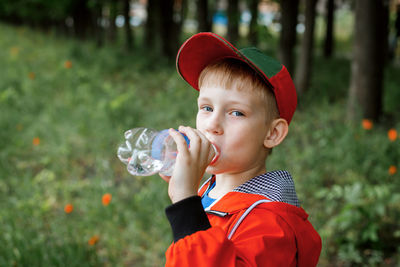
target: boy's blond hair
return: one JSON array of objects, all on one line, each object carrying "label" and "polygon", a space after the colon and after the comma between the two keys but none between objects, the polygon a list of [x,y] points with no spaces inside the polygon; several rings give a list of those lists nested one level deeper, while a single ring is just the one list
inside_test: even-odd
[{"label": "boy's blond hair", "polygon": [[227,89],[235,88],[237,90],[250,90],[250,92],[257,94],[265,100],[266,123],[269,124],[275,119],[280,117],[274,93],[269,89],[261,77],[245,63],[239,60],[232,58],[225,58],[209,65],[204,68],[199,77],[198,83],[199,89],[203,86],[220,86]]}]

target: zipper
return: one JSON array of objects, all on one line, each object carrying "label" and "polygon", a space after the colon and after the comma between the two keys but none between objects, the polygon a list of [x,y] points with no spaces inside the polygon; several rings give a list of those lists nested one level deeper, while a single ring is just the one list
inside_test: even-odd
[{"label": "zipper", "polygon": [[230,214],[228,212],[224,212],[213,210],[205,210],[206,213],[212,214],[220,217],[224,217]]}]

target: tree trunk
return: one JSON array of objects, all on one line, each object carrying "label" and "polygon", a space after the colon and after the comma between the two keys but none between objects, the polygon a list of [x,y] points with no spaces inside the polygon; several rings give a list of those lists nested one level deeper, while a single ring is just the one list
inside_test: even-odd
[{"label": "tree trunk", "polygon": [[209,13],[208,0],[197,0],[197,11],[198,27],[198,31],[201,32],[210,32],[211,30],[211,21],[209,15]]},{"label": "tree trunk", "polygon": [[238,40],[239,36],[239,21],[240,17],[239,10],[239,5],[238,0],[228,0],[228,38],[227,38],[231,43],[236,44]]},{"label": "tree trunk", "polygon": [[115,23],[118,11],[117,5],[118,1],[116,0],[115,1],[111,0],[110,3],[109,25],[108,34],[108,40],[113,43],[116,41],[116,25]]},{"label": "tree trunk", "polygon": [[249,39],[251,43],[253,46],[257,46],[258,42],[258,8],[259,0],[250,0],[250,6],[249,6],[251,14],[251,19],[249,29]]},{"label": "tree trunk", "polygon": [[103,45],[103,41],[104,33],[102,22],[103,14],[103,0],[97,0],[95,3],[95,14],[93,23],[95,28],[96,44],[99,48],[100,47]]},{"label": "tree trunk", "polygon": [[304,94],[307,90],[310,84],[312,68],[313,49],[314,43],[314,29],[316,13],[316,6],[317,0],[306,0],[305,21],[305,30],[302,41],[299,60],[297,65],[296,70],[295,82],[297,90],[300,95]]},{"label": "tree trunk", "polygon": [[381,31],[380,31],[383,44],[383,52],[385,56],[384,61],[384,65],[389,62],[390,58],[389,57],[390,50],[389,52],[390,46],[389,40],[390,28],[389,20],[390,16],[390,0],[383,0],[383,5],[382,18],[380,21],[381,25],[380,23]]},{"label": "tree trunk", "polygon": [[129,52],[132,49],[133,45],[133,37],[130,24],[130,0],[124,0],[123,3],[123,13],[125,20],[124,26],[125,36],[126,48]]},{"label": "tree trunk", "polygon": [[159,33],[162,31],[158,28],[161,24],[160,20],[161,18],[161,13],[159,10],[159,6],[160,4],[158,0],[148,0],[147,3],[147,18],[145,28],[145,30],[144,47],[150,50],[154,50],[158,41]]},{"label": "tree trunk", "polygon": [[294,58],[293,54],[296,43],[296,32],[297,20],[298,14],[299,0],[281,0],[281,29],[279,51],[279,58],[283,65],[288,69],[289,73],[294,74]]},{"label": "tree trunk", "polygon": [[333,37],[334,21],[335,1],[333,0],[327,0],[326,5],[326,10],[327,14],[326,15],[326,33],[324,45],[324,54],[325,58],[330,58],[332,55],[334,46]]},{"label": "tree trunk", "polygon": [[355,35],[353,51],[353,58],[351,72],[351,79],[347,111],[347,118],[354,122],[358,120],[362,117],[377,121],[380,117],[382,110],[383,80],[388,30],[388,1],[364,0],[356,0],[355,5]]},{"label": "tree trunk", "polygon": [[178,41],[176,37],[176,32],[174,20],[173,15],[174,17],[174,0],[160,0],[161,14],[161,25],[160,30],[161,28],[162,49],[163,55],[172,60],[175,56],[176,48],[178,44]]},{"label": "tree trunk", "polygon": [[87,39],[88,37],[90,25],[91,12],[88,6],[88,0],[82,0],[80,1],[76,1],[74,2],[73,13],[72,18],[73,16],[74,25],[73,23],[74,31],[75,35],[80,39]]},{"label": "tree trunk", "polygon": [[175,45],[173,46],[177,48],[177,46],[180,42],[180,35],[182,31],[183,23],[187,13],[187,0],[175,0],[174,7],[174,13],[173,18],[177,18],[173,20],[174,24],[174,33],[177,44],[173,44]]}]

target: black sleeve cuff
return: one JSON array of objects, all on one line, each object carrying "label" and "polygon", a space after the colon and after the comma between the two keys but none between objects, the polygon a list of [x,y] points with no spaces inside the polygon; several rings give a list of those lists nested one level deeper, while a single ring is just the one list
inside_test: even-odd
[{"label": "black sleeve cuff", "polygon": [[173,232],[174,242],[176,242],[180,239],[186,236],[202,230],[206,230],[211,227],[210,223],[204,210],[199,196],[194,196],[182,200],[171,205],[166,208],[166,214],[171,226]]}]

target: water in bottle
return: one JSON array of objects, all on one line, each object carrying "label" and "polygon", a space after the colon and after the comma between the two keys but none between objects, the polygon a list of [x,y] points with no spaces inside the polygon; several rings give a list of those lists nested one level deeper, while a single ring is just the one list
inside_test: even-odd
[{"label": "water in bottle", "polygon": [[[177,153],[177,149],[176,144],[170,135],[167,129],[160,131],[147,128],[135,128],[125,132],[125,141],[118,149],[118,157],[123,163],[127,165],[127,169],[130,174],[137,176],[150,176],[159,173],[170,176],[172,173]],[[184,136],[187,143],[189,146],[189,140],[186,136],[182,134]]]}]

